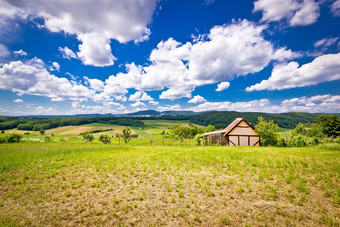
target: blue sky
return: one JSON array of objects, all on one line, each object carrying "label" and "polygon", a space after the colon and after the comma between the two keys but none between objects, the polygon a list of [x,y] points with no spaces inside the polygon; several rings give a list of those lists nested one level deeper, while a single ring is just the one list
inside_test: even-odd
[{"label": "blue sky", "polygon": [[288,112],[309,112],[340,113],[340,0],[259,0],[253,1],[215,0],[133,0],[97,1],[83,0],[65,1],[23,0],[13,1],[0,0],[0,115],[11,115],[111,113],[125,113],[148,109],[163,111],[176,110],[206,111],[213,110],[265,112],[275,113]]}]

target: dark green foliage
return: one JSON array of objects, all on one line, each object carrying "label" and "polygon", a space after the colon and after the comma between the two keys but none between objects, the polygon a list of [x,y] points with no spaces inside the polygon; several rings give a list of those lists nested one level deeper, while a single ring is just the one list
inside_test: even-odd
[{"label": "dark green foliage", "polygon": [[22,137],[22,135],[15,133],[11,133],[13,134],[8,134],[6,140],[7,143],[19,143]]},{"label": "dark green foliage", "polygon": [[278,127],[279,126],[272,121],[272,120],[268,122],[264,120],[265,119],[261,116],[259,117],[258,118],[258,122],[255,126],[255,129],[258,134],[259,134],[261,141],[261,145],[266,146],[270,145],[273,146],[277,145],[278,139],[277,131]]},{"label": "dark green foliage", "polygon": [[241,117],[247,120],[250,124],[254,125],[256,122],[258,117],[261,116],[268,120],[273,120],[274,123],[278,124],[278,126],[282,128],[293,129],[299,122],[303,123],[314,122],[317,118],[319,114],[307,113],[292,113],[272,114],[264,113],[248,112],[240,113],[242,112],[217,111],[209,112],[192,116],[190,116],[190,121],[197,124],[204,125],[212,125],[216,128],[225,128],[233,121],[237,118]]},{"label": "dark green foliage", "polygon": [[215,127],[212,125],[208,125],[205,131],[206,132],[216,131]]},{"label": "dark green foliage", "polygon": [[195,125],[184,125],[181,123],[176,123],[178,124],[173,124],[170,128],[171,133],[173,138],[176,139],[190,139],[194,138],[196,134],[201,133],[203,133],[203,129],[199,128]]},{"label": "dark green foliage", "polygon": [[[65,126],[74,126],[86,124],[96,123],[113,124],[126,126],[143,127],[145,126],[143,122],[135,118],[123,117],[56,117],[54,118],[32,118],[28,119],[28,118],[23,119],[9,118],[3,118],[2,123],[0,120],[0,130],[4,130],[16,128],[20,130],[27,130],[40,131],[41,128],[45,130],[58,127]],[[8,119],[8,121],[4,120]]]},{"label": "dark green foliage", "polygon": [[1,134],[4,134],[6,132],[3,130],[1,130]]},{"label": "dark green foliage", "polygon": [[90,132],[84,132],[86,133],[82,133],[82,138],[83,136],[84,141],[89,142],[93,141],[94,137]]},{"label": "dark green foliage", "polygon": [[45,133],[45,129],[41,128],[39,131],[41,135],[44,135]]},{"label": "dark green foliage", "polygon": [[131,128],[127,127],[125,127],[122,131],[122,136],[124,140],[125,144],[126,144],[130,141],[131,137]]},{"label": "dark green foliage", "polygon": [[100,141],[105,144],[107,144],[111,143],[111,139],[110,136],[106,135],[100,135],[99,140]]},{"label": "dark green foliage", "polygon": [[318,125],[319,124],[322,131],[326,136],[335,138],[336,137],[340,135],[340,118],[335,114],[331,115],[319,115],[317,121]]}]

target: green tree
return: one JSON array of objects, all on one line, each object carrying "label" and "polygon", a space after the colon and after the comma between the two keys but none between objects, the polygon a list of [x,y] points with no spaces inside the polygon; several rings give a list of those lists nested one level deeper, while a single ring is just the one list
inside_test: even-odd
[{"label": "green tree", "polygon": [[41,128],[39,131],[41,135],[44,135],[45,133],[45,129]]},{"label": "green tree", "polygon": [[131,132],[132,132],[130,127],[125,127],[122,131],[123,134],[122,135],[123,138],[126,145],[130,140],[131,138]]},{"label": "green tree", "polygon": [[103,133],[101,136],[100,134],[99,141],[100,141],[105,144],[107,144],[111,143],[111,138],[109,136],[105,134],[105,136]]},{"label": "green tree", "polygon": [[332,137],[334,138],[340,135],[340,118],[335,114],[331,115],[319,115],[317,121],[318,125],[319,124],[322,131],[327,137]]},{"label": "green tree", "polygon": [[277,144],[278,140],[278,136],[277,132],[278,128],[278,125],[273,122],[272,120],[268,122],[264,120],[265,119],[261,116],[259,117],[258,118],[256,126],[255,124],[255,129],[256,131],[259,135],[261,140],[261,144],[265,146],[271,145],[273,146]]},{"label": "green tree", "polygon": [[216,131],[215,127],[212,125],[208,125],[205,131],[206,132]]}]

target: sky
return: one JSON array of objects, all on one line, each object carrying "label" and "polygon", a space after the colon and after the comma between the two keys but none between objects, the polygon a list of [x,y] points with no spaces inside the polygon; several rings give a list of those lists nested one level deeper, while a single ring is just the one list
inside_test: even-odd
[{"label": "sky", "polygon": [[110,1],[74,0],[70,1],[60,0],[0,0],[0,115],[47,115],[100,114],[120,114],[149,109],[161,111],[209,111],[213,110],[224,111],[282,113],[284,112],[340,113],[340,0],[201,0],[116,0]]}]

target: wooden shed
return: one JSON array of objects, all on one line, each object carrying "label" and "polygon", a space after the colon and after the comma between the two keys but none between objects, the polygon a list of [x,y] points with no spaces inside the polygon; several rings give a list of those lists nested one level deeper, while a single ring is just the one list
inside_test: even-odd
[{"label": "wooden shed", "polygon": [[246,121],[242,118],[237,118],[228,126],[225,129],[221,130],[204,133],[204,136],[207,142],[207,143],[211,143],[214,144],[218,143],[222,145],[237,146],[260,146],[260,138],[259,136],[251,125]]}]

